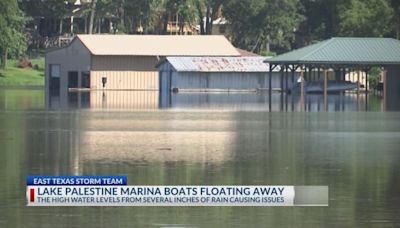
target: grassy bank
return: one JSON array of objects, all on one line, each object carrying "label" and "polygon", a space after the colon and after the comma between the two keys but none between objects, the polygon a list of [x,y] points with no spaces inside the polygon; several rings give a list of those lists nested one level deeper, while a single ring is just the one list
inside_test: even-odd
[{"label": "grassy bank", "polygon": [[33,66],[37,65],[39,67],[36,69],[31,68],[21,69],[16,66],[18,60],[9,60],[5,70],[0,70],[0,86],[44,86],[44,58],[31,59]]}]

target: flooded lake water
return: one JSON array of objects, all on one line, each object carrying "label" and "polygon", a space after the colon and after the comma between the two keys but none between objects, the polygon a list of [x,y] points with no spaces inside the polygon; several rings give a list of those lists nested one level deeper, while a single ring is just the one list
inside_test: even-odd
[{"label": "flooded lake water", "polygon": [[[309,96],[301,102],[299,97],[274,95],[270,109],[267,94],[176,94],[163,105],[156,92],[145,92],[73,94],[66,100],[57,97],[45,103],[44,94],[41,90],[0,90],[0,227],[274,227],[400,227],[400,112],[386,112],[387,106],[382,103],[381,97],[373,95],[329,95],[326,101],[319,95]],[[127,175],[129,185],[329,185],[329,207],[96,207],[26,207],[25,188],[26,175]]]}]

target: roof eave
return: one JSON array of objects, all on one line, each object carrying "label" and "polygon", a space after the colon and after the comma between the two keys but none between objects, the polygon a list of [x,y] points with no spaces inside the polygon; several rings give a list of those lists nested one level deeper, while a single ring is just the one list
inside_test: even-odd
[{"label": "roof eave", "polygon": [[280,60],[273,61],[265,60],[264,62],[266,63],[278,65],[294,64],[299,65],[357,65],[372,66],[391,65],[400,65],[400,62],[367,62],[347,61],[278,61]]}]

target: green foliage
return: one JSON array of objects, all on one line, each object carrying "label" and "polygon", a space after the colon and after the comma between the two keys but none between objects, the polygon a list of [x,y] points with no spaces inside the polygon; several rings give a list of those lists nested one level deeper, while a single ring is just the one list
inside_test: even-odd
[{"label": "green foliage", "polygon": [[143,28],[143,33],[153,33],[157,24],[157,20],[160,16],[160,12],[161,0],[133,0],[127,1],[123,5],[126,16],[130,19],[125,21],[127,26],[124,29],[124,31],[132,33],[136,33],[138,31],[134,30],[140,26]]},{"label": "green foliage", "polygon": [[342,9],[339,15],[341,24],[340,22],[339,35],[342,36],[374,36],[372,37],[381,36],[386,36],[393,30],[393,26],[390,25],[393,19],[394,13],[393,9],[390,4],[389,0],[352,0],[348,7]]},{"label": "green foliage", "polygon": [[[221,5],[224,17],[229,21],[230,31],[233,43],[238,47],[262,54],[268,53],[272,51],[280,53],[295,48],[336,36],[361,36],[394,37],[400,38],[400,0],[394,0],[107,0],[96,0],[97,4],[92,10],[92,4],[81,1],[83,4],[79,14],[91,23],[92,27],[102,27],[104,31],[108,32],[106,25],[100,25],[105,18],[113,23],[114,27],[118,29],[118,33],[133,33],[156,34],[165,33],[169,16],[178,15],[181,29],[185,23],[193,27],[200,25],[200,34],[211,34],[212,28],[212,21],[216,19]],[[22,31],[23,23],[22,15],[16,6],[15,0],[0,0],[0,11],[5,13],[0,14],[0,32],[7,35],[0,37],[0,43],[5,39],[14,41],[8,51],[15,57],[25,46],[15,45],[24,38],[18,32],[2,31],[10,28],[14,31]],[[71,15],[75,0],[27,0],[18,2],[23,11],[32,18],[62,19]],[[9,21],[14,21],[19,26],[9,26]],[[94,20],[89,20],[92,11],[94,14]],[[77,28],[73,31],[84,31]]]},{"label": "green foliage", "polygon": [[301,14],[302,6],[298,0],[285,0],[281,1],[277,0],[251,0],[247,1],[233,0],[228,0],[224,5],[223,11],[225,16],[231,22],[232,31],[234,31],[233,38],[234,43],[240,47],[250,50],[254,50],[260,53],[264,51],[269,51],[269,45],[271,44],[276,46],[277,48],[290,49],[290,45],[294,40],[294,33],[298,28],[299,24],[304,18]]},{"label": "green foliage", "polygon": [[263,51],[259,54],[262,56],[271,57],[272,56],[276,56],[277,54],[278,53],[274,52],[269,51],[271,52]]},{"label": "green foliage", "polygon": [[304,14],[306,18],[301,25],[297,35],[298,40],[301,46],[309,44],[314,40],[318,41],[330,38],[334,36],[352,36],[363,37],[367,36],[382,37],[400,37],[400,1],[396,0],[301,0],[305,10]]},{"label": "green foliage", "polygon": [[339,13],[341,9],[349,5],[349,0],[301,0],[301,4],[302,4],[304,8],[304,12],[305,20],[301,24],[297,35],[299,39],[304,39],[302,45],[310,44],[311,42],[316,40],[318,41],[330,38],[336,36],[338,28],[339,22]]},{"label": "green foliage", "polygon": [[391,5],[393,9],[394,14],[393,19],[393,23],[392,21],[393,27],[393,37],[397,37],[395,38],[400,39],[400,1],[398,0],[391,0]]},{"label": "green foliage", "polygon": [[23,30],[25,25],[25,21],[22,13],[19,9],[16,1],[12,0],[0,0],[0,46],[1,56],[0,58],[2,63],[0,68],[4,68],[8,55],[15,57],[17,57],[26,50],[25,37],[24,39]]},{"label": "green foliage", "polygon": [[376,88],[378,85],[381,72],[381,71],[378,67],[374,67],[370,69],[368,77],[368,83],[371,88]]}]

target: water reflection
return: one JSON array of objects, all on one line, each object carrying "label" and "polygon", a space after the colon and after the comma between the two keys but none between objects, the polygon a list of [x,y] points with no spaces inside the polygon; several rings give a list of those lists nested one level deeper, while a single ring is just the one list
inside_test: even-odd
[{"label": "water reflection", "polygon": [[159,104],[158,103],[159,96],[158,91],[84,91],[80,92],[74,92],[62,93],[60,97],[59,95],[53,96],[49,96],[46,101],[46,105],[47,109],[51,110],[84,109],[90,108],[96,110],[151,110],[158,109]]},{"label": "water reflection", "polygon": [[90,92],[70,92],[63,96],[50,96],[47,100],[46,105],[49,110],[87,109],[96,110],[141,110],[146,111],[162,109],[173,110],[202,110],[225,111],[248,111],[299,112],[320,112],[325,111],[329,112],[380,111],[396,111],[400,110],[400,98],[397,99],[393,96],[387,99],[383,98],[382,94],[369,94],[345,93],[329,94],[326,98],[320,94],[307,94],[303,97],[298,94],[289,94],[273,93],[271,99],[267,93],[255,93],[250,92],[246,93],[173,93],[167,99],[160,96],[159,91],[92,91]]},{"label": "water reflection", "polygon": [[[400,112],[347,112],[353,110],[361,110],[365,105],[362,99],[358,104],[354,96],[343,95],[328,101],[329,112],[315,113],[324,107],[322,98],[309,96],[301,107],[299,98],[287,96],[295,102],[281,103],[281,94],[274,95],[274,111],[283,110],[283,112],[268,112],[268,96],[261,94],[175,94],[174,105],[166,111],[158,107],[157,98],[154,106],[144,106],[145,111],[133,105],[128,107],[110,106],[109,99],[98,98],[102,105],[93,108],[92,96],[77,95],[73,106],[64,110],[45,110],[44,103],[36,102],[43,96],[34,91],[18,93],[8,91],[1,93],[0,130],[1,155],[0,166],[0,215],[0,227],[163,227],[167,226],[212,227],[399,227],[399,221],[400,157]],[[29,208],[25,206],[25,179],[26,175],[127,175],[131,185],[253,185],[261,184],[328,185],[330,189],[329,208],[268,208],[264,207],[244,208],[159,207],[155,208],[109,208],[83,207]],[[382,100],[371,95],[368,99],[368,110],[382,110]],[[293,103],[295,111],[301,108],[312,112],[291,112]],[[214,111],[220,107],[224,112]],[[256,110],[247,113],[241,110]],[[190,106],[194,100],[196,105]]]},{"label": "water reflection", "polygon": [[[186,226],[229,226],[248,227],[249,223],[255,226],[294,226],[298,227],[323,226],[396,226],[400,222],[397,218],[400,202],[397,190],[400,186],[399,171],[400,124],[398,113],[354,112],[326,113],[210,112],[46,112],[39,111],[1,113],[0,118],[2,129],[0,136],[4,150],[4,159],[0,161],[1,181],[7,184],[0,186],[0,204],[1,224],[5,227],[82,227],[99,227],[99,216],[103,226],[151,226],[158,227],[162,224],[182,224]],[[25,208],[24,179],[25,175],[127,175],[130,184],[147,185],[174,184],[178,185],[203,184],[227,185],[234,184],[284,184],[307,185],[330,185],[330,207],[324,208],[108,208]]]},{"label": "water reflection", "polygon": [[82,136],[82,145],[81,147],[83,159],[87,160],[103,162],[124,162],[138,164],[136,163],[169,162],[181,162],[206,163],[221,163],[232,158],[230,145],[234,142],[236,137],[234,133],[220,132],[210,134],[207,132],[159,132],[155,131],[149,132],[122,132],[104,131],[92,132],[85,132]]},{"label": "water reflection", "polygon": [[44,91],[40,89],[25,89],[21,88],[19,89],[0,89],[0,111],[3,110],[38,110],[38,109],[42,110],[44,106]]}]

